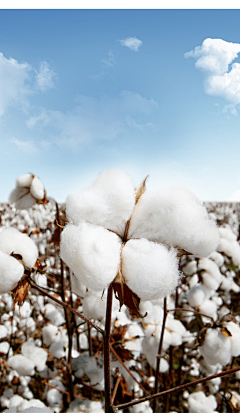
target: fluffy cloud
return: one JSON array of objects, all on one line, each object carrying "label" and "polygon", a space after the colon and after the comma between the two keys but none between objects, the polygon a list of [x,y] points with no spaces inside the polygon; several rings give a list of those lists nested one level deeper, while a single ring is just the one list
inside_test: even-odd
[{"label": "fluffy cloud", "polygon": [[128,37],[128,38],[120,40],[121,45],[124,46],[128,47],[129,49],[137,52],[142,45],[143,43],[142,41],[135,37]]},{"label": "fluffy cloud", "polygon": [[10,57],[8,60],[2,53],[0,53],[0,117],[11,107],[17,107],[26,110],[29,106],[28,98],[39,90],[44,91],[53,86],[54,71],[50,70],[46,62],[41,62],[39,72],[36,72],[28,62],[20,63],[16,60]]},{"label": "fluffy cloud", "polygon": [[195,67],[206,73],[205,86],[205,92],[210,95],[221,97],[230,102],[232,110],[233,111],[234,106],[240,103],[240,63],[232,63],[238,56],[240,52],[240,44],[236,43],[227,42],[221,39],[211,39],[209,38],[204,40],[201,46],[198,46],[192,51],[185,53],[184,57],[187,58],[192,57],[196,59]]},{"label": "fluffy cloud", "polygon": [[80,143],[87,143],[99,140],[112,140],[117,138],[124,132],[135,129],[148,129],[154,126],[148,122],[144,123],[144,116],[149,114],[158,108],[157,102],[152,99],[146,99],[139,94],[128,91],[123,91],[115,98],[104,96],[100,99],[84,96],[77,97],[77,106],[71,111],[64,113],[57,111],[42,109],[37,115],[30,117],[27,121],[27,125],[30,129],[35,127],[42,128],[47,127],[51,134],[51,138],[60,146],[65,145],[74,147]]},{"label": "fluffy cloud", "polygon": [[55,87],[54,86],[54,80],[56,76],[55,72],[51,69],[46,61],[40,63],[40,67],[39,72],[36,72],[36,82],[37,86],[41,91],[45,92],[47,89]]}]

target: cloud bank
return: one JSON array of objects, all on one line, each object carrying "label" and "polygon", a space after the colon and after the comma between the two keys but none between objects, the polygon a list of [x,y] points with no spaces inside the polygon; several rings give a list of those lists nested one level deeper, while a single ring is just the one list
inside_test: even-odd
[{"label": "cloud bank", "polygon": [[135,37],[128,37],[128,38],[120,40],[121,45],[129,48],[129,49],[137,52],[142,45],[144,43],[141,40]]},{"label": "cloud bank", "polygon": [[187,58],[192,57],[196,59],[195,67],[203,71],[206,75],[205,82],[205,93],[209,95],[221,97],[230,103],[225,111],[235,114],[234,107],[240,103],[240,63],[231,63],[237,58],[240,51],[240,43],[235,43],[227,42],[221,39],[214,39],[208,38],[203,41],[202,46],[198,46],[192,51],[185,53],[184,57]]}]

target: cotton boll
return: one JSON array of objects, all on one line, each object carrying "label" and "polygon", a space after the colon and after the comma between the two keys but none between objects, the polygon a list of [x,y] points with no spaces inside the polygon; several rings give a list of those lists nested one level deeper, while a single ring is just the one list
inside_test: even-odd
[{"label": "cotton boll", "polygon": [[238,357],[240,354],[240,326],[233,322],[229,322],[225,324],[225,325],[232,335],[232,336],[229,337],[231,344],[231,353],[233,357]]},{"label": "cotton boll", "polygon": [[61,257],[73,271],[76,277],[77,277],[89,288],[96,291],[100,291],[108,287],[108,286],[114,279],[118,272],[118,266],[120,262],[120,252],[121,242],[119,237],[115,234],[99,226],[89,224],[85,222],[77,226],[70,224],[68,224],[62,233],[61,242]]},{"label": "cotton boll", "polygon": [[130,413],[152,413],[152,409],[151,409],[149,401],[145,401],[147,402],[140,403],[129,408]]},{"label": "cotton boll", "polygon": [[231,242],[236,241],[237,237],[236,236],[233,232],[231,228],[224,227],[226,228],[221,227],[220,229],[219,227],[220,237],[223,238],[224,238],[230,241]]},{"label": "cotton boll", "polygon": [[206,395],[201,391],[190,394],[188,400],[188,408],[189,413],[214,413],[214,412],[217,407],[217,403],[215,397],[212,395],[206,397]]},{"label": "cotton boll", "polygon": [[9,201],[10,203],[14,202],[14,203],[19,201],[19,200],[23,198],[28,194],[29,194],[29,188],[23,187],[18,187],[11,191],[11,192],[9,196]]},{"label": "cotton boll", "polygon": [[169,251],[165,246],[153,243],[145,239],[141,239],[139,240],[129,240],[125,245],[122,252],[122,272],[126,283],[132,291],[136,293],[142,300],[149,300],[160,297],[165,297],[173,292],[177,285],[178,281],[178,261],[174,250]]},{"label": "cotton boll", "polygon": [[192,275],[197,272],[197,264],[196,260],[191,260],[193,261],[188,262],[182,269],[185,274],[188,275]]},{"label": "cotton boll", "polygon": [[211,365],[214,365],[218,363],[222,364],[224,366],[228,364],[231,358],[231,343],[228,337],[223,335],[220,330],[214,329],[208,329],[205,338],[203,345],[200,347],[200,351],[205,360],[205,362]]},{"label": "cotton boll", "polygon": [[50,324],[48,325],[43,327],[42,334],[43,332],[43,343],[47,346],[49,346],[60,339],[60,332],[58,331],[58,327],[52,324]]},{"label": "cotton boll", "polygon": [[23,258],[24,263],[27,267],[32,268],[37,260],[38,254],[38,250],[34,242],[27,235],[20,232],[16,229],[11,227],[3,230],[0,234],[0,250],[5,253],[9,255],[13,252],[16,254],[20,254]]},{"label": "cotton boll", "polygon": [[214,301],[206,299],[199,307],[199,312],[207,316],[212,317],[215,322],[217,319],[217,305]]},{"label": "cotton boll", "polygon": [[199,284],[198,284],[191,288],[187,296],[188,301],[192,308],[193,307],[198,307],[204,302],[206,295],[206,290]]},{"label": "cotton boll", "polygon": [[11,290],[17,286],[17,284],[22,277],[24,272],[24,268],[22,264],[21,264],[14,258],[8,255],[1,251],[0,252],[0,294],[6,293],[11,291]]},{"label": "cotton boll", "polygon": [[19,198],[16,202],[15,200],[15,205],[17,209],[28,209],[32,207],[36,202],[36,199],[32,196],[30,192],[25,195],[26,196]]},{"label": "cotton boll", "polygon": [[210,272],[205,271],[201,274],[204,286],[206,286],[209,290],[216,291],[218,288],[220,284],[220,281],[218,281],[213,277],[208,273]]},{"label": "cotton boll", "polygon": [[130,217],[135,204],[134,185],[130,177],[123,171],[116,169],[108,169],[101,172],[91,185],[86,189],[77,194],[69,196],[66,201],[66,210],[68,218],[73,221],[74,224],[78,224],[83,220],[89,223],[102,226],[107,229],[117,232],[121,236],[123,235],[126,223]]},{"label": "cotton boll", "polygon": [[27,187],[29,188],[31,184],[34,177],[34,175],[30,173],[29,173],[22,175],[17,178],[16,182],[16,186],[19,187]]},{"label": "cotton boll", "polygon": [[213,278],[219,282],[220,282],[221,278],[221,273],[220,273],[218,265],[213,261],[207,258],[204,258],[200,260],[198,266],[199,270],[206,270]]},{"label": "cotton boll", "polygon": [[216,251],[215,251],[211,253],[209,257],[211,259],[219,266],[217,267],[221,267],[224,263],[224,259],[223,255]]},{"label": "cotton boll", "polygon": [[44,198],[44,187],[42,183],[39,178],[35,176],[31,182],[30,191],[32,195],[35,199],[40,200]]},{"label": "cotton boll", "polygon": [[61,391],[60,393],[57,389],[53,389],[53,388],[49,390],[48,389],[47,396],[47,401],[50,406],[59,405],[61,405],[62,401],[62,396]]},{"label": "cotton boll", "polygon": [[87,318],[92,319],[101,319],[105,317],[106,309],[106,293],[102,298],[102,293],[100,292],[95,292],[91,293],[87,293],[82,302],[83,308],[83,313]]},{"label": "cotton boll", "polygon": [[38,371],[43,371],[46,367],[46,363],[48,355],[48,354],[45,350],[40,347],[36,346],[32,341],[26,341],[22,346],[21,350],[22,354],[30,360],[32,360],[34,364]]},{"label": "cotton boll", "polygon": [[44,310],[44,314],[47,319],[57,326],[59,326],[64,323],[65,323],[65,320],[62,314],[53,304],[49,303],[45,305]]},{"label": "cotton boll", "polygon": [[144,237],[152,241],[162,242],[175,247],[179,247],[199,257],[207,257],[210,253],[216,249],[219,242],[219,232],[214,221],[210,220],[205,207],[202,204],[192,193],[185,189],[181,188],[170,188],[157,192],[145,192],[141,197],[136,207],[130,223],[129,234],[129,238],[139,238]]},{"label": "cotton boll", "polygon": [[65,356],[65,352],[64,347],[62,341],[59,341],[52,343],[49,349],[49,350],[53,356],[54,357],[59,359],[64,357]]},{"label": "cotton boll", "polygon": [[[7,354],[9,350],[10,344],[6,341],[4,341],[0,343],[0,353]],[[0,332],[0,338],[2,338],[1,335],[1,329]],[[2,327],[1,325],[0,327]]]},{"label": "cotton boll", "polygon": [[15,370],[16,370],[18,374],[23,376],[27,375],[31,375],[30,376],[34,374],[34,365],[33,361],[22,355],[18,354],[9,358],[7,364],[11,367]]}]

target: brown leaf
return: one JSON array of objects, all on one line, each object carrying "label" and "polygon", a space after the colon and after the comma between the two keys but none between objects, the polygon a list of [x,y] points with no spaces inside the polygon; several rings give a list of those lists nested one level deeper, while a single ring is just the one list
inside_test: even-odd
[{"label": "brown leaf", "polygon": [[13,296],[13,306],[14,308],[17,303],[19,306],[19,307],[24,303],[28,295],[30,287],[30,285],[27,280],[25,276],[25,278],[23,277],[18,283],[17,287],[14,288],[12,292]]},{"label": "brown leaf", "polygon": [[125,283],[120,284],[115,282],[112,283],[114,289],[115,297],[119,300],[120,304],[120,310],[123,304],[125,304],[129,310],[130,314],[132,317],[143,318],[148,314],[146,313],[143,317],[140,312],[139,305],[140,303],[140,299],[137,294],[132,291]]},{"label": "brown leaf", "polygon": [[135,203],[136,205],[142,195],[146,190],[146,181],[149,175],[147,175],[143,181],[142,181],[140,185],[135,191]]}]

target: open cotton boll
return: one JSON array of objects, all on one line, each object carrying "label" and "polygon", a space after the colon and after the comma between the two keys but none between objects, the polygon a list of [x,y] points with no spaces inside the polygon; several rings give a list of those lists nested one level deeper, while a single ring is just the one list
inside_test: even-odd
[{"label": "open cotton boll", "polygon": [[83,222],[83,223],[77,226],[70,224],[68,224],[61,234],[61,257],[72,270],[77,277],[89,288],[96,291],[100,291],[108,287],[116,276],[118,271],[118,266],[120,262],[120,254],[121,240],[117,235],[101,227]]},{"label": "open cotton boll", "polygon": [[232,336],[229,337],[229,339],[231,343],[231,353],[233,357],[238,357],[240,354],[240,326],[235,323],[231,321],[232,322],[227,322],[225,325],[232,335]]},{"label": "open cotton boll", "polygon": [[152,413],[152,410],[150,406],[150,402],[149,401],[145,401],[147,402],[140,403],[129,408],[130,413]]},{"label": "open cotton boll", "polygon": [[135,205],[134,185],[130,176],[123,171],[116,169],[108,169],[101,172],[89,187],[77,194],[71,195],[66,199],[66,210],[68,218],[73,221],[74,224],[78,224],[83,220],[89,223],[102,226],[118,233],[122,236],[123,235],[126,223],[130,217]]},{"label": "open cotton boll", "polygon": [[28,194],[29,194],[29,188],[23,187],[18,187],[13,190],[12,191],[9,196],[9,202],[16,202],[23,198],[24,197]]},{"label": "open cotton boll", "polygon": [[202,278],[204,286],[206,286],[209,290],[216,291],[218,288],[220,284],[221,280],[219,281],[218,281],[213,277],[208,273],[210,272],[205,271],[201,273]]},{"label": "open cotton boll", "polygon": [[62,314],[60,310],[56,308],[53,304],[49,303],[44,306],[44,316],[54,324],[54,325],[59,326],[65,323],[65,319]]},{"label": "open cotton boll", "polygon": [[218,363],[222,364],[224,366],[228,364],[231,358],[231,343],[228,337],[223,335],[220,330],[216,329],[208,329],[205,337],[203,345],[200,347],[200,351],[206,362],[211,365],[214,365]]},{"label": "open cotton boll", "polygon": [[28,375],[30,376],[34,374],[34,365],[33,361],[24,356],[20,354],[18,354],[9,358],[7,364],[12,368],[17,371],[17,372],[20,376],[24,376]]},{"label": "open cotton boll", "polygon": [[168,188],[157,192],[145,192],[141,197],[136,207],[130,223],[129,234],[129,238],[139,238],[144,237],[152,241],[162,242],[174,247],[179,247],[199,257],[207,257],[210,253],[216,249],[219,242],[219,232],[215,222],[209,219],[206,209],[198,199],[189,191],[183,188]]},{"label": "open cotton boll", "polygon": [[191,260],[193,261],[188,262],[182,269],[185,274],[188,275],[192,275],[197,272],[197,264],[196,260]]},{"label": "open cotton boll", "polygon": [[202,258],[204,259],[199,260],[198,269],[201,270],[205,270],[216,280],[220,283],[221,279],[221,273],[220,273],[218,265],[213,261],[207,258]]},{"label": "open cotton boll", "polygon": [[82,301],[83,309],[83,313],[87,318],[92,319],[101,319],[105,317],[106,309],[106,293],[102,298],[102,292],[93,292],[91,293],[87,293]]},{"label": "open cotton boll", "polygon": [[218,320],[217,319],[217,306],[216,302],[215,302],[211,300],[207,299],[199,306],[199,310],[202,314],[213,318],[214,321]]},{"label": "open cotton boll", "polygon": [[193,307],[198,307],[204,302],[206,295],[206,291],[202,285],[198,284],[191,288],[187,295],[188,303]]},{"label": "open cotton boll", "polygon": [[231,242],[236,241],[237,239],[236,235],[233,232],[231,228],[224,227],[226,228],[220,227],[219,229],[220,237],[223,238],[224,238],[230,241]]},{"label": "open cotton boll", "polygon": [[34,175],[30,173],[25,174],[21,175],[16,179],[16,186],[19,187],[27,187],[29,188],[34,177]]},{"label": "open cotton boll", "polygon": [[132,291],[136,293],[142,300],[149,300],[161,297],[165,297],[173,292],[177,285],[178,281],[178,262],[175,249],[170,251],[163,245],[148,241],[149,240],[143,238],[138,240],[129,240],[125,245],[122,252],[122,272],[126,283]]},{"label": "open cotton boll", "polygon": [[7,293],[17,286],[17,284],[22,277],[24,272],[24,268],[22,264],[21,264],[14,258],[8,255],[1,251],[0,252],[0,294]]},{"label": "open cotton boll", "polygon": [[44,197],[44,187],[42,183],[39,178],[35,176],[31,182],[30,191],[33,197],[37,199],[37,200],[45,198]]},{"label": "open cotton boll", "polygon": [[37,247],[30,237],[14,228],[10,227],[3,230],[0,234],[0,250],[5,253],[9,255],[13,252],[22,256],[24,263],[27,267],[32,268],[37,260],[38,255],[38,251]]},{"label": "open cotton boll", "polygon": [[34,364],[38,371],[43,371],[46,367],[46,363],[48,355],[48,354],[43,348],[36,346],[33,341],[28,341],[24,343],[23,344],[21,350],[22,354],[30,360],[32,360]]},{"label": "open cotton boll", "polygon": [[211,253],[209,257],[210,258],[219,266],[217,267],[221,267],[224,263],[224,256],[218,252],[216,251],[215,251]]},{"label": "open cotton boll", "polygon": [[200,391],[199,391],[189,395],[188,402],[188,409],[189,413],[213,413],[215,412],[217,407],[217,403],[215,398],[213,395],[207,396],[206,396],[204,392]]}]

